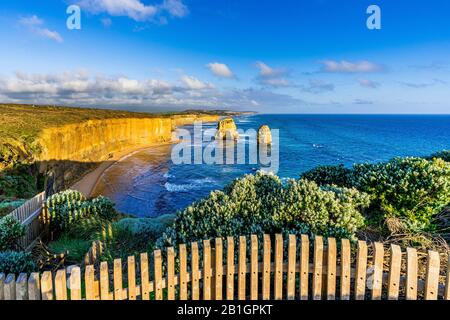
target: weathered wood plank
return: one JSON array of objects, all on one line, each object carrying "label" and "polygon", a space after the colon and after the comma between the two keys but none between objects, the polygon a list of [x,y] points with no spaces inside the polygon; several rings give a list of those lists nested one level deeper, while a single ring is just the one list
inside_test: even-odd
[{"label": "weathered wood plank", "polygon": [[238,277],[238,300],[245,300],[246,298],[246,277],[247,273],[246,244],[246,237],[244,236],[240,236],[239,239],[239,246]]},{"label": "weathered wood plank", "polygon": [[358,241],[358,245],[356,262],[355,279],[355,300],[365,300],[366,286],[367,262],[368,250],[367,243],[364,241]]},{"label": "weathered wood plank", "polygon": [[406,300],[417,300],[418,282],[418,263],[417,250],[412,248],[407,248],[406,253],[406,269],[407,267],[406,276]]},{"label": "weathered wood plank", "polygon": [[211,286],[211,248],[210,241],[208,240],[204,240],[203,243],[203,300],[211,300],[211,291],[212,293]]},{"label": "weathered wood plank", "polygon": [[198,243],[196,242],[192,242],[191,245],[191,284],[192,296],[192,300],[198,300],[200,299],[199,278],[199,262],[198,247]]},{"label": "weathered wood plank", "polygon": [[169,247],[168,249],[167,247],[167,278],[166,276],[167,282],[167,296],[168,300],[175,300],[175,251],[173,247]]},{"label": "weathered wood plank", "polygon": [[401,267],[402,255],[401,248],[397,245],[392,244],[390,250],[391,253],[390,266],[388,284],[388,300],[398,300],[399,295],[400,279]]},{"label": "weathered wood plank", "polygon": [[446,279],[444,295],[444,300],[450,300],[450,254],[448,258],[447,269]]},{"label": "weathered wood plank", "polygon": [[262,299],[265,300],[270,300],[271,282],[271,242],[270,235],[264,234],[263,243],[263,264],[262,287]]},{"label": "weathered wood plank", "polygon": [[439,283],[440,261],[439,252],[429,250],[428,253],[427,267],[425,287],[424,298],[426,300],[437,300],[438,294]]},{"label": "weathered wood plank", "polygon": [[85,296],[86,300],[95,300],[94,278],[94,266],[92,265],[87,265],[85,268]]},{"label": "weathered wood plank", "polygon": [[294,300],[295,298],[296,271],[296,253],[297,255],[296,248],[296,236],[294,235],[289,235],[288,250],[288,257],[287,284],[287,292],[286,292],[288,301],[289,300]]},{"label": "weathered wood plank", "polygon": [[36,273],[31,273],[29,278],[28,281],[28,296],[29,300],[41,300],[40,278],[40,277],[39,273],[35,272]]},{"label": "weathered wood plank", "polygon": [[251,287],[250,298],[252,300],[258,300],[258,246],[258,238],[256,235],[252,235],[251,238],[251,260],[250,269],[251,274],[250,279],[250,289]]},{"label": "weathered wood plank", "polygon": [[221,238],[216,238],[215,241],[215,282],[214,280],[215,288],[215,300],[222,300],[223,294],[223,243]]},{"label": "weathered wood plank", "polygon": [[300,267],[300,300],[308,300],[309,290],[308,291],[309,281],[309,237],[306,235],[301,235],[301,244]]},{"label": "weathered wood plank", "polygon": [[235,269],[234,262],[234,238],[232,237],[227,237],[227,272],[226,283],[227,287],[226,290],[226,299],[229,300],[233,300],[234,298],[234,267]]},{"label": "weathered wood plank", "polygon": [[351,250],[350,243],[348,239],[341,239],[341,264],[340,287],[340,300],[350,300],[350,292],[351,270]]},{"label": "weathered wood plank", "polygon": [[71,269],[69,281],[70,285],[70,300],[81,300],[82,296],[81,291],[81,271],[80,267],[76,266],[72,266]]},{"label": "weathered wood plank", "polygon": [[8,274],[4,283],[4,299],[7,300],[16,300],[16,284],[15,286],[16,279],[14,274]]},{"label": "weathered wood plank", "polygon": [[4,300],[4,289],[5,275],[4,273],[0,273],[0,301]]},{"label": "weathered wood plank", "polygon": [[179,264],[180,272],[180,282],[179,286],[180,288],[179,299],[182,300],[187,300],[188,296],[187,285],[187,254],[186,245],[184,244],[180,244],[179,247],[179,252],[180,266]]},{"label": "weathered wood plank", "polygon": [[131,300],[136,300],[136,280],[135,261],[135,257],[130,255],[127,259],[127,263],[128,281],[128,299]]},{"label": "weathered wood plank", "polygon": [[106,261],[100,263],[100,299],[103,300],[111,300],[111,297],[109,289],[109,274],[108,265]]},{"label": "weathered wood plank", "polygon": [[16,300],[28,300],[28,291],[27,278],[27,274],[25,273],[20,273],[16,281]]},{"label": "weathered wood plank", "polygon": [[67,284],[66,273],[65,269],[61,269],[56,272],[55,281],[55,294],[56,300],[67,300]]},{"label": "weathered wood plank", "polygon": [[162,260],[161,251],[159,250],[155,250],[154,253],[154,280],[155,296],[155,300],[161,300],[163,299],[162,272]]},{"label": "weathered wood plank", "polygon": [[150,293],[149,295],[150,290],[149,285],[149,273],[148,258],[148,254],[146,253],[141,253],[140,256],[140,266],[141,286],[141,299],[144,300],[149,300],[150,298]]},{"label": "weathered wood plank", "polygon": [[380,300],[382,294],[383,272],[384,250],[383,244],[378,242],[374,243],[374,248],[373,271],[372,294],[372,300]]},{"label": "weathered wood plank", "polygon": [[322,286],[323,252],[323,238],[320,236],[316,236],[314,242],[314,255],[313,266],[312,289],[312,296],[313,300],[322,300]]},{"label": "weathered wood plank", "polygon": [[274,300],[282,300],[283,282],[283,238],[281,234],[275,234],[275,252],[274,259],[275,257],[274,276]]},{"label": "weathered wood plank", "polygon": [[327,295],[327,300],[335,300],[336,296],[336,265],[337,257],[336,238],[328,238],[327,259],[327,281],[326,285]]},{"label": "weathered wood plank", "polygon": [[123,281],[122,268],[122,264],[121,259],[115,259],[113,263],[113,279],[114,295],[114,299],[117,300],[122,300],[124,299],[123,294]]}]

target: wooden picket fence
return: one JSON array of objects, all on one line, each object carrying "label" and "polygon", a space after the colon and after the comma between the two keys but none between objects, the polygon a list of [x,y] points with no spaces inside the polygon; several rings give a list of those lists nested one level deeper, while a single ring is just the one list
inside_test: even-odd
[{"label": "wooden picket fence", "polygon": [[18,244],[22,249],[27,250],[31,247],[37,238],[41,236],[47,230],[48,222],[47,209],[46,211],[45,204],[46,196],[45,192],[41,192],[34,197],[25,202],[23,205],[17,208],[8,215],[14,217],[27,227],[25,236],[21,238],[18,242]]},{"label": "wooden picket fence", "polygon": [[391,299],[424,300],[450,299],[450,277],[447,265],[441,268],[439,252],[432,251],[426,252],[426,263],[423,278],[419,260],[419,252],[411,248],[402,251],[398,245],[391,245],[388,251],[382,243],[369,244],[359,240],[354,247],[349,240],[324,239],[318,235],[312,241],[305,235],[298,237],[291,235],[286,239],[279,234],[272,237],[265,234],[262,239],[257,236],[209,240],[191,243],[189,251],[187,245],[181,244],[176,250],[171,247],[163,251],[155,250],[150,261],[147,253],[142,253],[137,264],[134,256],[130,256],[124,264],[117,258],[111,267],[104,261],[97,265],[88,265],[81,269],[78,265],[53,272],[14,275],[0,274],[0,299],[35,300],[112,300],[161,299],[176,300],[249,300],[289,299],[338,300]]}]

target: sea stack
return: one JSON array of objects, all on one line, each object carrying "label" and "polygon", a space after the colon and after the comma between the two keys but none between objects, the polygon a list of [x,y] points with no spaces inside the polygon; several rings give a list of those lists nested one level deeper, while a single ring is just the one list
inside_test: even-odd
[{"label": "sea stack", "polygon": [[258,144],[267,145],[273,144],[272,143],[272,137],[270,129],[267,125],[263,125],[259,128],[258,133]]},{"label": "sea stack", "polygon": [[237,127],[232,118],[225,118],[227,119],[220,120],[218,124],[217,131],[215,138],[217,140],[235,140],[239,139],[239,134],[237,131]]}]

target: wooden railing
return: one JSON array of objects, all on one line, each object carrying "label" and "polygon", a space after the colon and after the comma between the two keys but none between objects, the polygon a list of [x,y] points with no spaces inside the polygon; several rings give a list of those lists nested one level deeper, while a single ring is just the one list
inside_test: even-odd
[{"label": "wooden railing", "polygon": [[[49,271],[28,275],[0,274],[0,299],[41,300],[110,300],[139,299],[220,300],[297,299],[330,300],[399,299],[418,300],[450,299],[450,278],[447,265],[441,266],[439,253],[431,250],[424,255],[426,263],[422,264],[422,255],[412,248],[402,251],[398,245],[391,245],[388,251],[382,243],[369,244],[359,240],[354,247],[349,240],[324,239],[317,235],[312,242],[305,234],[298,238],[291,234],[285,242],[280,234],[273,236],[265,235],[262,239],[257,236],[210,240],[191,243],[189,247],[182,243],[175,252],[174,248],[154,251],[150,261],[146,252],[141,254],[137,264],[134,256],[128,257],[126,263],[116,258],[112,266],[103,261],[98,266],[86,265],[83,271],[79,266],[73,266],[53,273]],[[237,239],[237,251],[234,244]]]},{"label": "wooden railing", "polygon": [[46,214],[45,201],[46,197],[45,192],[42,192],[37,195],[31,199],[27,201],[21,206],[16,209],[9,214],[9,216],[14,217],[27,227],[25,236],[21,238],[18,242],[18,244],[22,249],[27,250],[40,235],[46,230],[47,220]]}]

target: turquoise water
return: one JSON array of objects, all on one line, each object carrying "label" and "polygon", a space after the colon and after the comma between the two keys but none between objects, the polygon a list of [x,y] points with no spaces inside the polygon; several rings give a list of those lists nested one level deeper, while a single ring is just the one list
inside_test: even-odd
[{"label": "turquoise water", "polygon": [[[297,177],[303,172],[319,165],[343,163],[348,167],[354,163],[384,161],[397,156],[424,156],[443,149],[450,149],[450,116],[427,116],[411,115],[405,116],[387,115],[255,115],[236,117],[235,122],[239,129],[258,129],[260,125],[266,124],[273,129],[279,129],[279,157],[280,161],[278,175],[283,178]],[[174,165],[170,159],[172,145],[164,145],[135,153],[109,169],[105,174],[94,193],[106,195],[112,199],[120,211],[141,216],[156,216],[168,213],[172,213],[209,194],[211,190],[220,189],[235,178],[259,169],[259,165],[205,165]],[[205,129],[214,128],[216,124],[208,124]],[[187,126],[186,129],[192,130],[192,126]]]}]

